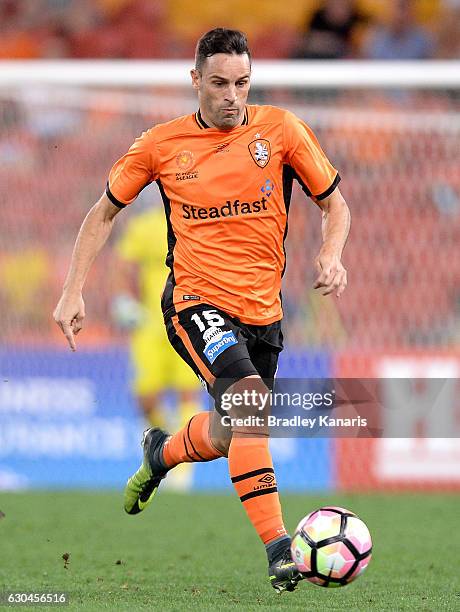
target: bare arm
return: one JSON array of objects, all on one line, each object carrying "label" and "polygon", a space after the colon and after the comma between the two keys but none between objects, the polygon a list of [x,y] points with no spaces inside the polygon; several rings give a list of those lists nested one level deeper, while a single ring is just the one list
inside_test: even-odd
[{"label": "bare arm", "polygon": [[82,291],[89,270],[95,258],[105,243],[111,232],[116,214],[120,211],[104,194],[88,213],[80,229],[74,248],[68,273],[64,285],[62,295],[53,314],[54,318],[66,337],[70,347],[74,352],[76,349],[75,336],[81,330],[85,313]]},{"label": "bare arm", "polygon": [[323,200],[317,202],[322,210],[322,227],[323,243],[315,262],[318,270],[318,276],[314,284],[315,289],[322,288],[322,294],[327,295],[335,291],[338,298],[342,294],[347,285],[347,273],[341,262],[342,253],[349,233],[351,218],[349,208],[337,187],[331,195]]}]

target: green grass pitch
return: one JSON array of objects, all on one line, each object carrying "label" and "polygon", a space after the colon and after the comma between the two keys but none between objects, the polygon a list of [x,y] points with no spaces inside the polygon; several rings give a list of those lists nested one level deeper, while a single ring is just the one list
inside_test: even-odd
[{"label": "green grass pitch", "polygon": [[[374,541],[374,556],[366,573],[354,583],[341,589],[325,589],[303,582],[294,593],[277,594],[269,585],[264,550],[247,519],[238,499],[234,495],[175,494],[162,491],[143,515],[133,517],[123,514],[121,493],[58,492],[0,493],[0,508],[6,516],[0,519],[0,591],[68,591],[70,603],[65,610],[270,610],[335,611],[400,610],[421,611],[460,610],[460,496],[451,495],[406,494],[402,495],[352,495],[332,494],[325,496],[282,495],[286,524],[292,530],[301,517],[321,505],[332,504],[348,507],[360,515],[368,524]],[[40,605],[40,610],[63,608]],[[67,564],[62,557],[66,552],[69,556]]]}]

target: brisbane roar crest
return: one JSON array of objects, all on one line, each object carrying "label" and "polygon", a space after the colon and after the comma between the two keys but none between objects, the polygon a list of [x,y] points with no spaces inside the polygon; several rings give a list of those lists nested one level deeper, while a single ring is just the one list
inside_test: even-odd
[{"label": "brisbane roar crest", "polygon": [[264,168],[268,163],[270,159],[271,155],[271,149],[269,140],[259,138],[253,141],[248,145],[249,151],[253,160],[259,167]]}]

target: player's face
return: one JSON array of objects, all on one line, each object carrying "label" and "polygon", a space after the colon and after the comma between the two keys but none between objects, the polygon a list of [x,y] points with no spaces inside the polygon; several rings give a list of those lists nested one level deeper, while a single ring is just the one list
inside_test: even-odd
[{"label": "player's face", "polygon": [[250,85],[250,64],[248,55],[227,54],[219,53],[207,58],[199,71],[195,69],[191,71],[193,87],[197,90],[201,114],[205,122],[210,126],[224,130],[228,130],[242,123]]}]

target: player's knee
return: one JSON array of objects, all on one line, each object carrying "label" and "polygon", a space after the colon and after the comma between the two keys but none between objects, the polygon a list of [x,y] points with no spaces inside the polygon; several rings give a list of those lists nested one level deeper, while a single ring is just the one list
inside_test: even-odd
[{"label": "player's knee", "polygon": [[[227,391],[225,398],[227,402],[226,407],[233,420],[232,425],[247,427],[248,425],[253,426],[260,421],[270,407],[270,392],[262,379],[258,376],[247,376],[234,383]],[[238,422],[243,419],[244,423]],[[248,416],[250,422],[247,422]]]},{"label": "player's knee", "polygon": [[227,457],[230,444],[232,436],[230,435],[221,435],[219,436],[211,436],[211,440],[214,447],[225,456]]}]

